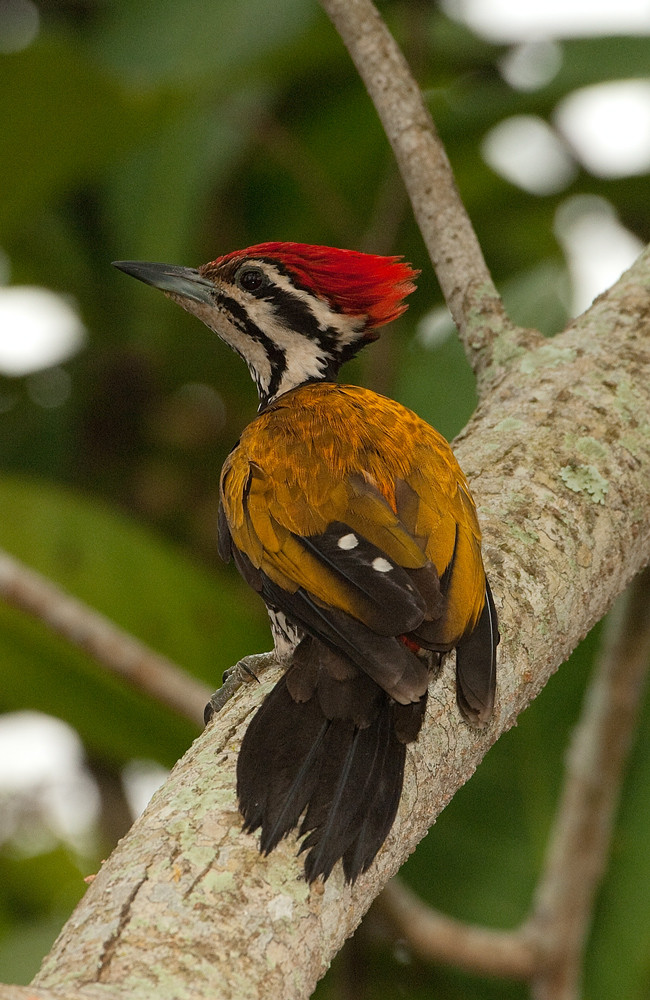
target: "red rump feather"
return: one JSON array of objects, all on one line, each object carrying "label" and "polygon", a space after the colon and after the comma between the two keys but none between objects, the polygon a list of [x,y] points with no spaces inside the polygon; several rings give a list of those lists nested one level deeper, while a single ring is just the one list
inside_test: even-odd
[{"label": "red rump feather", "polygon": [[396,256],[379,256],[351,250],[288,242],[268,242],[226,255],[215,260],[212,267],[247,259],[262,259],[278,264],[290,271],[297,284],[325,299],[334,308],[348,315],[366,317],[366,328],[370,329],[384,325],[401,315],[408,307],[402,300],[416,289],[413,280],[421,273]]}]

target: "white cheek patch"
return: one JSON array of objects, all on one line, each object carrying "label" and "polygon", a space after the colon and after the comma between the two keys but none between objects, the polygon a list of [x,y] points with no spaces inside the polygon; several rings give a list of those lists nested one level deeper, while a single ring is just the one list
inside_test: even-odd
[{"label": "white cheek patch", "polygon": [[[249,302],[246,309],[252,321],[278,349],[284,355],[285,368],[274,398],[294,387],[312,379],[322,379],[329,355],[324,354],[319,345],[291,328],[284,326],[271,302],[262,299]],[[262,344],[255,344],[254,349],[263,354],[268,368],[270,368],[265,348]],[[259,363],[256,358],[251,363],[259,371]],[[270,379],[263,378],[262,382],[267,388],[270,383]],[[251,349],[247,348],[247,361],[251,354]]]},{"label": "white cheek patch", "polygon": [[376,557],[372,563],[372,568],[376,571],[382,573],[387,573],[392,571],[393,567],[389,561],[382,557]]},{"label": "white cheek patch", "polygon": [[340,549],[347,551],[351,550],[357,547],[359,543],[359,540],[355,534],[351,532],[340,537],[337,544]]}]

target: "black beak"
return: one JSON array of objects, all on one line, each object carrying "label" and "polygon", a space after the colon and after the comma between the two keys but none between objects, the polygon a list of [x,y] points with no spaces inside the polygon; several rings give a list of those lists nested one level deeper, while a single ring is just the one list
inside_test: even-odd
[{"label": "black beak", "polygon": [[150,285],[180,298],[191,299],[200,303],[212,306],[215,302],[212,294],[214,290],[212,283],[202,277],[196,269],[158,263],[135,261],[114,261],[113,265],[124,272]]}]

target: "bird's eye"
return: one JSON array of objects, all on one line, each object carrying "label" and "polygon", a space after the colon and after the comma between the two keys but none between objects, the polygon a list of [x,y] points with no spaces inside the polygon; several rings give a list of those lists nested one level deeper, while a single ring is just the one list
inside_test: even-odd
[{"label": "bird's eye", "polygon": [[244,265],[237,272],[235,276],[235,283],[242,289],[249,292],[255,292],[263,288],[266,283],[266,276],[264,272],[260,267]]}]

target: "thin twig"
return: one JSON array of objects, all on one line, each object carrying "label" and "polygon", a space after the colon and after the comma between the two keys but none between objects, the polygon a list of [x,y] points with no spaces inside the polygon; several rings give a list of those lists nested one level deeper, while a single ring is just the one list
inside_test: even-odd
[{"label": "thin twig", "polygon": [[321,4],[347,47],[373,101],[393,149],[444,296],[474,367],[482,370],[489,362],[486,349],[489,343],[507,323],[500,297],[491,278],[475,233],[457,190],[449,162],[421,93],[399,48],[370,0],[321,0]]},{"label": "thin twig", "polygon": [[535,941],[525,930],[501,931],[462,923],[435,910],[422,901],[398,879],[394,878],[384,889],[373,905],[373,912],[389,921],[391,936],[403,939],[409,951],[422,960],[451,964],[479,974],[515,979],[527,980],[539,969],[540,953]]},{"label": "thin twig", "polygon": [[209,688],[185,672],[171,661],[150,649],[117,626],[110,620],[62,590],[47,579],[4,552],[0,552],[0,595],[7,603],[43,622],[55,633],[74,645],[83,649],[106,668],[129,682],[132,686],[165,704],[194,723],[200,723],[205,705],[212,693]]},{"label": "thin twig", "polygon": [[582,717],[574,735],[568,758],[566,781],[559,805],[543,874],[539,884],[529,928],[536,930],[539,939],[546,942],[550,960],[535,985],[535,1000],[574,1000],[579,996],[585,938],[590,928],[594,899],[606,865],[615,815],[650,661],[650,569],[645,569],[615,605],[607,621],[602,650],[587,694]]}]

